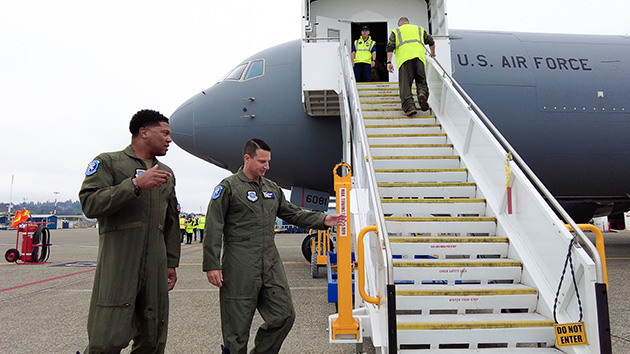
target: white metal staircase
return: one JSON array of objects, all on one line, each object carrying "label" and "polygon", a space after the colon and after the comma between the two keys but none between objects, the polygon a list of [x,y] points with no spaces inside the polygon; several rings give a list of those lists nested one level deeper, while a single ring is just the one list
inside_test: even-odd
[{"label": "white metal staircase", "polygon": [[396,288],[396,312],[398,344],[401,352],[427,353],[427,349],[506,349],[551,347],[554,343],[553,320],[536,313],[537,289],[521,283],[522,261],[508,258],[509,238],[497,236],[497,220],[486,204],[486,200],[467,170],[436,117],[432,115],[405,117],[400,109],[397,83],[358,84],[365,125],[392,253]]},{"label": "white metal staircase", "polygon": [[[302,89],[304,109],[312,114],[319,110],[326,114],[311,97],[323,91],[339,98],[331,112],[339,112],[342,133],[343,161],[351,166],[352,187],[349,195],[352,247],[358,258],[353,302],[348,300],[352,292],[347,291],[339,313],[328,318],[332,342],[358,343],[368,336],[379,353],[484,352],[517,353],[521,352],[611,353],[606,291],[601,260],[595,248],[517,153],[452,77],[446,0],[369,2],[354,0],[303,0],[302,5]],[[431,116],[404,117],[400,107],[396,84],[356,85],[350,57],[353,25],[385,23],[390,31],[397,26],[397,17],[402,13],[413,15],[414,21],[430,31],[436,42],[438,59],[426,56],[426,73],[430,94]],[[552,325],[556,320],[560,323],[584,322],[588,345],[558,347]],[[567,249],[571,251],[574,271],[561,282]],[[352,274],[338,275],[350,285]],[[576,232],[570,233],[564,224],[569,224]],[[343,238],[342,246],[349,249],[347,240]]]},{"label": "white metal staircase", "polygon": [[[608,352],[610,343],[605,288],[599,255],[583,233],[570,234],[564,223],[579,229],[508,143],[454,81],[434,59],[427,58],[427,79],[430,90],[431,115],[405,117],[400,107],[396,84],[356,85],[347,46],[340,46],[336,55],[338,62],[339,103],[345,160],[352,165],[352,189],[350,193],[351,233],[355,238],[353,251],[359,253],[359,281],[355,288],[353,316],[359,324],[358,334],[349,339],[335,336],[333,324],[339,315],[330,315],[332,342],[359,342],[368,336],[379,353],[470,353],[474,352],[525,353],[591,353]],[[554,334],[554,314],[559,323],[577,322],[581,317],[588,336],[588,344],[558,348]],[[562,283],[555,299],[568,247],[572,252],[577,290],[570,279]],[[378,235],[367,233],[375,224]],[[511,199],[506,185],[511,188]]]}]

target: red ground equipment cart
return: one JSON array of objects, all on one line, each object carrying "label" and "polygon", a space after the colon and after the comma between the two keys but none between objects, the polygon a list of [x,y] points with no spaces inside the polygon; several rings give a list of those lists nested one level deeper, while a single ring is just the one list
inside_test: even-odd
[{"label": "red ground equipment cart", "polygon": [[[26,263],[44,263],[49,259],[50,241],[50,231],[46,226],[47,222],[31,222],[26,221],[19,223],[17,231],[16,248],[9,249],[5,254],[5,259],[9,262],[15,262],[20,261]],[[21,252],[19,251],[20,246],[21,241]]]}]

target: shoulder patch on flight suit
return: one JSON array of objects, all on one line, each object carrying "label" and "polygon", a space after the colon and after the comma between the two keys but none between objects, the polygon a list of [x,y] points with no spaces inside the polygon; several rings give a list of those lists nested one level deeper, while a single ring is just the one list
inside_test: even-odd
[{"label": "shoulder patch on flight suit", "polygon": [[219,185],[217,186],[216,186],[214,190],[212,195],[212,199],[215,200],[220,197],[223,190],[223,186]]},{"label": "shoulder patch on flight suit", "polygon": [[99,165],[100,165],[100,161],[96,159],[95,159],[89,163],[85,173],[86,176],[90,176],[97,172]]},{"label": "shoulder patch on flight suit", "polygon": [[269,191],[265,192],[263,192],[263,198],[266,199],[274,199],[275,197],[273,192]]},{"label": "shoulder patch on flight suit", "polygon": [[252,202],[254,202],[258,200],[258,197],[255,191],[248,191],[247,194],[247,199],[251,201]]}]

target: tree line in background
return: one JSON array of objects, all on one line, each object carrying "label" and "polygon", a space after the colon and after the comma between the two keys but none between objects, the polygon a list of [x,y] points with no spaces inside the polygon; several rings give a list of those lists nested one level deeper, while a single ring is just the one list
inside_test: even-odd
[{"label": "tree line in background", "polygon": [[[24,208],[30,211],[30,213],[34,215],[47,214],[52,214],[55,208],[55,202],[46,201],[48,202],[36,202],[14,203],[11,211],[13,215],[18,210]],[[81,215],[82,211],[81,206],[79,201],[66,200],[68,201],[57,201],[57,215]],[[9,203],[0,203],[0,213],[6,213],[8,209]]]}]

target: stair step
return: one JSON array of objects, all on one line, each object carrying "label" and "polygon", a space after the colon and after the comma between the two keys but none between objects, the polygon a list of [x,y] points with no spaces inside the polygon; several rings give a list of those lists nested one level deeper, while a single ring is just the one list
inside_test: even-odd
[{"label": "stair step", "polygon": [[[364,108],[362,110],[364,115],[370,116],[370,114],[374,114],[375,115],[378,113],[383,113],[383,112],[387,113],[391,115],[394,112],[402,112],[402,108],[401,108],[400,104],[396,105],[392,104],[389,104],[384,107]],[[423,112],[419,113],[423,115]]]},{"label": "stair step", "polygon": [[552,347],[555,342],[553,327],[554,321],[537,314],[484,314],[480,315],[451,315],[419,316],[397,315],[398,341],[401,349],[470,349],[494,347],[503,347],[504,352],[513,353],[512,349],[518,347]]},{"label": "stair step", "polygon": [[421,116],[417,115],[416,116],[408,117],[403,115],[397,116],[393,116],[364,116],[363,118],[365,124],[415,124],[419,123],[430,124],[436,124],[437,122],[434,116],[429,115],[425,116]]},{"label": "stair step", "polygon": [[502,259],[497,260],[464,260],[466,261],[458,260],[436,260],[394,261],[392,265],[396,268],[468,268],[481,267],[485,268],[500,267],[521,267],[522,263],[516,260]]},{"label": "stair step", "polygon": [[468,171],[464,168],[456,168],[452,169],[375,169],[376,178],[379,183],[427,183],[431,182],[440,183],[451,183],[466,182],[468,178]]},{"label": "stair step", "polygon": [[381,133],[377,134],[367,133],[368,141],[369,145],[384,144],[390,144],[394,142],[398,144],[444,144],[448,143],[446,134],[442,133],[431,133],[427,134],[423,133],[415,134],[387,134]]},{"label": "stair step", "polygon": [[[361,100],[369,100],[382,98],[386,100],[391,100],[394,98],[399,98],[399,94],[398,92],[394,93],[391,92],[387,93],[373,93],[374,90],[369,90],[365,89],[359,93],[359,96]],[[392,89],[383,89],[383,91],[389,91]]]},{"label": "stair step", "polygon": [[361,102],[361,106],[363,111],[368,111],[375,110],[380,111],[386,109],[390,109],[398,111],[402,110],[401,109],[401,105],[400,100],[395,101],[393,100],[388,100],[390,101],[374,102],[376,101],[366,102]]},{"label": "stair step", "polygon": [[433,285],[412,286],[398,285],[396,292],[396,307],[399,314],[414,314],[426,316],[431,316],[443,314],[458,315],[517,313],[532,313],[536,310],[538,290],[534,288],[519,284],[491,284],[487,285],[461,285],[455,286]]},{"label": "stair step", "polygon": [[383,111],[375,110],[363,111],[363,115],[364,119],[392,119],[389,117],[393,117],[401,119],[406,119],[414,117],[422,117],[427,116],[428,112],[424,112],[420,111],[416,116],[410,116],[412,117],[405,116],[403,112],[401,106],[396,110],[392,109],[390,110],[381,110]]},{"label": "stair step", "polygon": [[443,237],[389,237],[389,241],[394,244],[399,243],[505,243],[509,242],[508,237],[447,237],[441,236]]},{"label": "stair step", "polygon": [[[400,97],[399,90],[399,85],[382,85],[378,86],[374,86],[358,87],[359,97],[363,97],[366,95],[386,95],[396,97]],[[416,92],[415,85],[412,88],[412,92]]]},{"label": "stair step", "polygon": [[399,330],[405,330],[422,329],[429,330],[452,329],[491,329],[526,328],[541,327],[550,329],[552,336],[554,321],[537,314],[504,314],[500,315],[486,314],[480,315],[438,315],[434,316],[406,315],[397,315],[397,326]]},{"label": "stair step", "polygon": [[443,155],[452,155],[454,152],[452,144],[406,144],[402,145],[386,144],[377,144],[370,146],[371,156],[400,156],[405,155],[420,156]]},{"label": "stair step", "polygon": [[522,266],[521,262],[507,259],[498,259],[442,260],[424,259],[420,260],[393,261],[394,277],[397,283],[412,284],[418,285],[423,284],[446,284],[450,285],[463,284],[517,284],[521,281]]},{"label": "stair step", "polygon": [[[366,91],[365,93],[360,95],[361,104],[364,105],[382,104],[387,103],[396,103],[400,105],[400,98],[398,93],[379,94],[375,94],[367,93],[370,91]],[[414,101],[418,102],[417,101],[417,97],[414,97]]]},{"label": "stair step", "polygon": [[418,198],[437,198],[438,196],[444,198],[475,198],[477,191],[475,183],[378,183],[379,193],[382,198],[398,198],[410,196],[414,196]]},{"label": "stair step", "polygon": [[[430,128],[441,127],[441,125],[436,123],[414,123],[412,124],[366,124],[365,127],[366,129],[379,128]],[[401,134],[405,133],[404,131],[403,133],[399,133]]]},{"label": "stair step", "polygon": [[485,215],[486,201],[483,199],[458,199],[452,198],[450,199],[381,199],[382,208],[384,213],[395,215],[428,216],[436,214],[455,216],[464,214],[471,215]]},{"label": "stair step", "polygon": [[396,168],[403,166],[413,169],[419,169],[423,168],[432,169],[457,168],[461,167],[459,156],[449,155],[441,155],[439,156],[373,156],[373,164],[375,169],[381,169]]},{"label": "stair step", "polygon": [[390,246],[392,251],[392,255],[395,260],[422,259],[432,258],[439,259],[476,259],[503,258],[507,257],[508,245],[508,239],[503,237],[390,237]]},{"label": "stair step", "polygon": [[379,134],[438,134],[442,133],[442,130],[440,124],[409,124],[403,125],[395,124],[397,125],[385,124],[371,124],[366,126],[366,131],[368,135]]},{"label": "stair step", "polygon": [[459,285],[455,286],[433,285],[414,285],[410,286],[400,285],[396,285],[396,296],[409,296],[413,297],[424,296],[486,296],[513,295],[536,295],[538,292],[536,288],[521,284],[492,284],[483,286],[477,285]]},{"label": "stair step", "polygon": [[495,235],[496,229],[496,218],[487,216],[483,217],[466,217],[462,216],[456,217],[400,217],[386,216],[387,226],[388,232],[393,235],[407,236],[415,234],[430,235],[442,235],[447,234],[465,236]]}]

